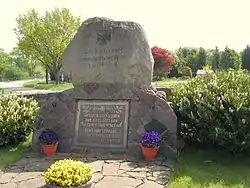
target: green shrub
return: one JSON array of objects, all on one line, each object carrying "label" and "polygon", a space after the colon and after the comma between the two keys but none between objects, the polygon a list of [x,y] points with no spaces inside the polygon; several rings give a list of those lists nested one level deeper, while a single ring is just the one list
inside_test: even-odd
[{"label": "green shrub", "polygon": [[178,71],[180,76],[186,78],[191,78],[192,76],[192,69],[190,67],[186,66],[181,66],[183,67],[180,67]]},{"label": "green shrub", "polygon": [[191,143],[197,143],[207,147],[215,146],[233,152],[250,151],[250,76],[249,72],[228,70],[228,71],[219,72],[195,78],[183,85],[174,89],[170,100],[173,102],[174,109],[177,113],[182,123],[182,127],[181,134],[185,140]]},{"label": "green shrub", "polygon": [[0,98],[0,146],[13,145],[25,140],[27,136],[31,133],[32,130],[35,117],[38,110],[38,105],[36,101],[32,99],[28,99],[24,97],[21,97],[13,95],[9,95]]}]

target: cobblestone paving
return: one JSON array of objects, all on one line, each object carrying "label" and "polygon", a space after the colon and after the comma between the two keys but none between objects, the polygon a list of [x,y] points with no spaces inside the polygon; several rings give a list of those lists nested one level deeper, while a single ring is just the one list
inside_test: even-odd
[{"label": "cobblestone paving", "polygon": [[8,168],[5,173],[0,173],[0,188],[46,188],[42,174],[52,163],[59,159],[70,158],[83,161],[92,165],[94,174],[93,177],[94,183],[92,187],[95,188],[163,188],[167,187],[170,178],[170,174],[173,170],[174,161],[168,159],[160,158],[153,162],[146,162],[142,160],[136,160],[135,158],[118,155],[98,157],[89,155],[71,154],[58,154],[52,157],[46,157],[32,153],[29,154]]}]

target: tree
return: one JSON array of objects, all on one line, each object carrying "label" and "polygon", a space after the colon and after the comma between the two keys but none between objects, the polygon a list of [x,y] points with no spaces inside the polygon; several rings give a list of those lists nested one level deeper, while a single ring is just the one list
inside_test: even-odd
[{"label": "tree", "polygon": [[[18,47],[25,55],[41,62],[45,69],[49,71],[55,79],[56,83],[58,83],[58,73],[62,66],[61,61],[62,55],[66,47],[71,40],[74,34],[80,25],[80,18],[72,15],[68,9],[59,9],[57,8],[50,12],[46,11],[44,15],[40,15],[33,9],[25,14],[21,15],[20,14],[16,20],[17,22],[17,28],[14,30],[18,40]],[[48,79],[46,75],[46,81],[48,84]]]},{"label": "tree", "polygon": [[8,53],[5,52],[4,49],[0,48],[0,76],[1,78],[5,77],[6,70],[9,68],[11,61],[11,59]]},{"label": "tree", "polygon": [[[28,76],[31,77],[41,76],[42,74],[41,70],[41,66],[39,62],[40,61],[35,60],[30,57],[28,57],[23,53],[22,53],[18,47],[14,47],[12,51],[11,53],[10,51],[10,57],[12,58],[12,62],[19,68],[24,72],[27,72]],[[39,69],[40,67],[40,71]]]},{"label": "tree", "polygon": [[203,66],[207,65],[208,61],[208,58],[206,50],[204,48],[200,47],[197,54],[196,59],[196,67],[194,68],[198,69],[196,71],[199,69],[202,69]]},{"label": "tree", "polygon": [[10,55],[11,54],[5,53],[3,49],[0,49],[0,75],[1,79],[5,79],[12,80],[21,79],[27,77],[27,76],[26,72],[23,72],[19,67],[15,66],[15,64],[12,59]]},{"label": "tree", "polygon": [[170,51],[169,51],[166,49],[160,48],[155,46],[151,49],[152,55],[154,59],[154,79],[156,80],[160,80],[166,76],[170,71],[172,68],[174,62],[174,58]]},{"label": "tree", "polygon": [[245,48],[241,54],[242,56],[241,55],[242,59],[242,68],[245,69],[250,70],[250,48],[248,44],[246,48],[246,50]]},{"label": "tree", "polygon": [[211,55],[211,61],[212,69],[215,70],[219,68],[220,62],[220,58],[221,54],[217,46],[216,45],[215,49],[212,50]]},{"label": "tree", "polygon": [[226,47],[222,53],[221,55],[221,59],[219,67],[221,69],[227,69],[232,68],[238,70],[241,68],[242,63],[240,54],[238,53],[234,50],[227,47]]}]

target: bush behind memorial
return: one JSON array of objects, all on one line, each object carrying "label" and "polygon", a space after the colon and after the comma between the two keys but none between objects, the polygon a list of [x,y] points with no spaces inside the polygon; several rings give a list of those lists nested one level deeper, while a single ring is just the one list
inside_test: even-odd
[{"label": "bush behind memorial", "polygon": [[225,149],[232,152],[237,152],[250,151],[250,76],[249,72],[240,70],[240,71],[227,70],[195,78],[179,87],[174,89],[171,99],[174,105],[174,110],[180,112],[178,115],[182,121],[181,132],[182,137],[188,142],[193,144],[197,144],[208,147],[214,146],[216,147]]}]

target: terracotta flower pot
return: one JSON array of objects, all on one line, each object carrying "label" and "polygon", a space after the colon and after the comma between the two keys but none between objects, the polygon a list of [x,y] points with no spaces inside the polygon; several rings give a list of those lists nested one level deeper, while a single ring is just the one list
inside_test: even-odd
[{"label": "terracotta flower pot", "polygon": [[45,155],[47,156],[51,156],[55,155],[55,154],[57,150],[58,142],[50,145],[43,145],[42,143],[42,149]]},{"label": "terracotta flower pot", "polygon": [[141,145],[143,144],[140,144],[141,149],[145,160],[147,161],[151,161],[154,160],[156,156],[159,149],[159,147],[153,148],[148,148]]},{"label": "terracotta flower pot", "polygon": [[[75,186],[71,186],[67,188],[91,188],[93,181],[93,177],[92,179],[88,181],[88,182],[83,185]],[[46,184],[46,187],[49,188],[61,188],[61,187],[56,185]]]}]

